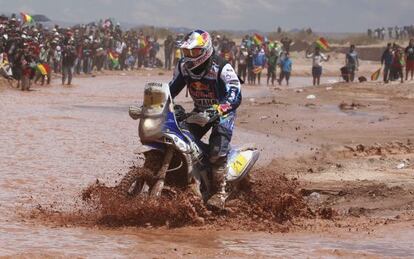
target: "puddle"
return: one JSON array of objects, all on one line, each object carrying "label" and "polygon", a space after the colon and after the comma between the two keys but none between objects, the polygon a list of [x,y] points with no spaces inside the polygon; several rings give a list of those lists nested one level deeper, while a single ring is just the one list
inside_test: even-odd
[{"label": "puddle", "polygon": [[300,236],[287,234],[288,235],[275,235],[265,238],[261,238],[253,234],[248,238],[244,238],[221,240],[221,244],[226,248],[233,251],[246,253],[251,255],[260,254],[267,256],[287,256],[291,257],[307,255],[316,255],[324,250],[337,250],[346,251],[359,254],[371,254],[389,257],[411,257],[414,253],[414,246],[412,242],[414,239],[414,230],[401,231],[398,236],[385,236],[381,238],[358,238],[346,239],[342,238],[338,239],[326,238],[310,234],[304,234]]}]

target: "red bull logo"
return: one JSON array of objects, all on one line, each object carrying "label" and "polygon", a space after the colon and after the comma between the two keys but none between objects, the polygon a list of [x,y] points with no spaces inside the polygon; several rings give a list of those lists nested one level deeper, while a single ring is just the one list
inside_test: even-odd
[{"label": "red bull logo", "polygon": [[204,91],[209,90],[209,86],[204,84],[200,82],[194,82],[192,83],[191,83],[190,87],[196,91]]},{"label": "red bull logo", "polygon": [[208,40],[209,35],[206,31],[206,33],[204,33],[201,35],[204,42],[207,42]]}]

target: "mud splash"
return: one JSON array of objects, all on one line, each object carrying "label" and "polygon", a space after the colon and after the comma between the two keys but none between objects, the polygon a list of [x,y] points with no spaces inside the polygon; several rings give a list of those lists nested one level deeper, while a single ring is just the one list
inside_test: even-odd
[{"label": "mud splash", "polygon": [[[294,224],[296,219],[311,218],[332,219],[338,217],[338,212],[333,207],[335,202],[329,202],[315,206],[309,203],[309,193],[305,194],[296,180],[287,178],[283,172],[316,172],[335,163],[329,159],[324,151],[320,149],[313,157],[300,159],[296,161],[275,161],[267,167],[252,172],[253,184],[247,186],[238,194],[236,199],[230,200],[227,204],[227,210],[222,212],[210,211],[205,207],[203,202],[188,191],[180,189],[175,189],[175,194],[170,197],[163,197],[156,200],[139,197],[127,197],[119,193],[117,187],[109,187],[99,181],[85,189],[80,196],[80,203],[69,211],[60,211],[36,208],[33,214],[35,218],[40,216],[50,221],[72,225],[80,225],[112,227],[132,226],[149,228],[154,227],[160,227],[175,228],[193,226],[202,226],[203,228],[257,231],[288,232]],[[414,149],[410,140],[405,143],[395,141],[385,144],[346,146],[342,150],[331,153],[330,156],[345,157],[379,155],[402,154],[412,153]],[[342,199],[346,190],[341,190]],[[315,166],[319,168],[312,169],[308,166]],[[354,194],[353,190],[348,192]],[[379,187],[374,185],[374,189]]]},{"label": "mud splash", "polygon": [[199,216],[205,216],[201,201],[192,196],[190,193],[183,191],[177,191],[177,193],[173,198],[162,197],[158,199],[151,199],[140,197],[128,197],[118,192],[117,187],[108,187],[103,184],[94,184],[85,189],[82,194],[82,198],[85,203],[92,208],[92,214],[95,214],[95,224],[112,227],[127,226],[135,226],[158,227],[162,226],[173,227],[181,227],[187,225],[194,225],[200,222]]},{"label": "mud splash", "polygon": [[301,195],[298,191],[298,183],[294,180],[290,180],[283,175],[270,168],[253,171],[253,176],[257,179],[251,186],[243,189],[237,198],[229,201],[226,210],[221,212],[208,210],[200,199],[193,196],[189,191],[177,190],[173,197],[163,197],[156,200],[139,197],[127,197],[119,193],[117,187],[108,187],[98,181],[84,190],[78,199],[77,205],[69,210],[61,211],[54,209],[38,207],[33,210],[30,217],[54,224],[68,226],[73,225],[115,227],[132,226],[149,228],[154,227],[162,227],[173,228],[191,226],[197,226],[209,229],[249,230],[258,231],[287,232],[292,225],[293,219],[301,217],[309,217],[313,215],[308,208]]}]

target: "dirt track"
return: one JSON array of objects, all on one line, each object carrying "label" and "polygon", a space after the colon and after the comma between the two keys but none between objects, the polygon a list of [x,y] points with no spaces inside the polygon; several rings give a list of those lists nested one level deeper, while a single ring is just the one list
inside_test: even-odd
[{"label": "dirt track", "polygon": [[[263,157],[253,175],[259,180],[257,198],[261,189],[276,198],[285,193],[300,201],[293,207],[256,207],[287,212],[288,217],[278,221],[268,213],[254,218],[255,213],[238,218],[234,215],[226,215],[201,226],[184,227],[179,229],[122,227],[108,227],[90,219],[71,217],[74,208],[85,211],[91,211],[81,203],[80,193],[97,179],[110,186],[115,184],[136,159],[132,153],[139,143],[136,137],[136,123],[129,119],[126,110],[129,105],[140,99],[144,82],[152,80],[168,81],[169,76],[157,75],[153,71],[137,76],[98,76],[94,78],[76,78],[74,87],[35,87],[35,91],[24,93],[8,87],[0,87],[1,113],[0,139],[3,145],[0,151],[1,174],[0,213],[3,220],[0,224],[0,255],[20,256],[129,256],[139,254],[151,257],[190,256],[292,256],[404,256],[413,255],[414,183],[414,126],[413,103],[414,83],[385,85],[373,83],[348,85],[341,83],[325,85],[315,88],[302,86],[302,81],[294,81],[291,89],[244,86],[244,100],[238,116],[235,143],[254,142],[262,151]],[[182,96],[178,100],[188,106],[190,101]],[[239,229],[252,230],[257,232],[234,232]],[[285,185],[278,190],[274,189],[278,184]],[[317,99],[306,99],[310,95],[315,95]]]}]

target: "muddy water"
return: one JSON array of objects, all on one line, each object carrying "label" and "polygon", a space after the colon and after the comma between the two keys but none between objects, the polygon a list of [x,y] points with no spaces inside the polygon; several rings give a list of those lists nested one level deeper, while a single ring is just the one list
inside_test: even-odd
[{"label": "muddy water", "polygon": [[[374,254],[403,257],[403,253],[414,254],[414,248],[407,243],[414,238],[414,233],[407,230],[400,235],[392,238],[378,236],[362,244],[351,237],[339,240],[335,237],[322,237],[309,234],[295,235],[226,232],[202,230],[138,230],[133,228],[111,229],[88,228],[73,226],[56,226],[28,217],[29,211],[35,207],[52,207],[60,210],[71,209],[81,190],[99,178],[111,185],[123,175],[135,159],[133,152],[138,143],[135,123],[128,116],[126,107],[140,99],[144,82],[148,80],[159,80],[164,78],[108,77],[76,79],[74,86],[69,88],[58,85],[50,87],[40,87],[31,92],[20,92],[9,89],[2,92],[0,99],[0,219],[0,255],[57,256],[61,255],[74,256],[118,257],[140,255],[180,256],[185,255],[223,255],[248,256],[254,254],[265,256],[296,256],[300,254],[323,255],[325,250],[337,249],[356,252],[367,250]],[[304,152],[308,147],[302,144],[293,144],[287,140],[279,140],[277,149],[268,140],[265,134],[238,129],[234,143],[240,143],[247,139],[253,139],[261,148],[264,155],[260,163],[265,164],[275,155],[286,155]],[[269,90],[246,87],[245,97],[258,98],[263,92],[267,94]],[[188,103],[188,99],[180,97],[179,100]]]}]

